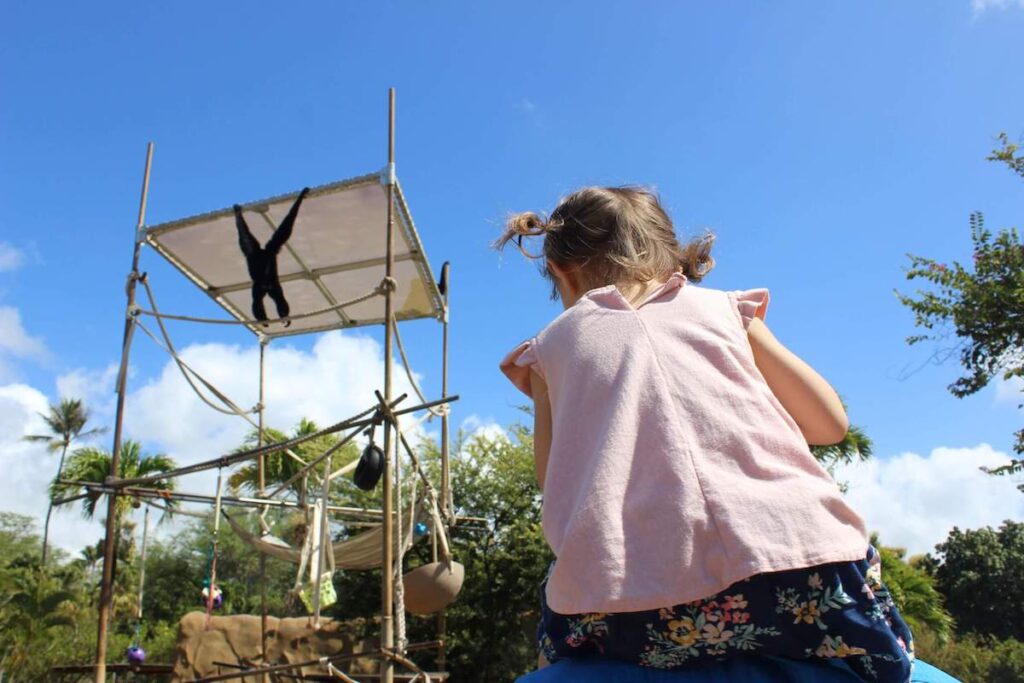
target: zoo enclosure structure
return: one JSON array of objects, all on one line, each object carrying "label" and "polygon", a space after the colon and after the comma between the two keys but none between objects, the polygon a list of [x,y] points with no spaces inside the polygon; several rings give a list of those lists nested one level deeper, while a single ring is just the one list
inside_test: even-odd
[{"label": "zoo enclosure structure", "polygon": [[[297,506],[279,496],[297,476],[268,493],[264,460],[273,453],[299,461],[299,475],[316,475],[314,468],[325,462],[320,499],[315,506],[298,505],[314,512],[313,545],[302,553],[316,577],[312,592],[313,609],[319,622],[323,569],[332,567],[337,549],[330,536],[328,513],[378,521],[375,540],[382,570],[380,648],[370,655],[380,660],[379,680],[393,683],[396,663],[413,671],[412,680],[433,680],[405,655],[418,648],[405,642],[402,567],[404,553],[411,543],[412,527],[422,509],[430,524],[434,560],[453,570],[447,532],[457,523],[482,521],[456,517],[452,500],[449,469],[449,404],[459,397],[447,394],[449,264],[443,264],[440,281],[435,281],[394,170],[395,104],[393,89],[389,91],[387,166],[380,172],[312,188],[304,200],[294,231],[278,257],[279,282],[292,308],[288,316],[263,322],[247,312],[246,300],[254,285],[239,254],[232,208],[148,227],[144,223],[154,145],[148,145],[131,269],[126,288],[127,306],[119,371],[110,476],[104,483],[62,482],[85,488],[85,493],[63,499],[62,503],[102,492],[108,495],[95,667],[96,683],[106,680],[107,630],[111,606],[117,498],[124,495],[155,505],[168,498],[214,505],[214,540],[225,504],[260,509],[261,535],[247,540],[261,551],[261,667],[201,680],[264,679],[269,673],[293,671],[308,663],[270,666],[266,660],[267,620],[265,558],[273,541],[264,518],[267,509]],[[170,354],[187,382],[204,402],[222,413],[242,417],[258,431],[257,447],[196,463],[154,476],[118,479],[130,352],[136,331],[143,331]],[[267,345],[278,337],[384,324],[384,384],[366,410],[312,434],[276,443],[266,443],[264,419],[265,355]],[[165,325],[166,320],[245,326],[259,341],[259,399],[254,409],[242,409],[179,357]],[[332,472],[331,456],[343,445],[375,427],[383,430],[381,510],[372,510],[330,505],[331,481],[357,466],[356,461]],[[139,269],[142,246],[150,246],[231,315],[231,319],[215,319],[160,313],[146,274]],[[432,317],[442,324],[441,398],[428,400],[418,386],[399,334],[398,322]],[[403,433],[402,417],[419,412],[422,419],[441,418],[440,491],[435,488]],[[270,235],[298,192],[244,204],[241,209],[258,237]],[[159,492],[145,485],[215,468],[219,471],[216,495]],[[223,496],[220,472],[226,467],[255,460],[259,489],[254,497]],[[393,396],[393,351],[396,345],[419,402],[413,406],[402,404],[407,395]],[[307,463],[290,449],[317,436],[347,432],[335,445]],[[401,446],[412,467],[408,525],[403,533]],[[326,674],[352,681],[332,665],[348,656],[318,659]],[[444,668],[444,610],[439,615],[438,664]],[[142,308],[136,300],[140,284],[150,307]],[[214,576],[210,575],[208,614],[213,600]],[[416,485],[423,486],[423,502],[415,503]],[[156,320],[156,333],[142,322],[143,317]]]}]

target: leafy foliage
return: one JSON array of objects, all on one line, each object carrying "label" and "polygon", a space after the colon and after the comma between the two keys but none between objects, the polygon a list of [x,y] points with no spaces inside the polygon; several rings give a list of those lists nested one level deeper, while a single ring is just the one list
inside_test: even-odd
[{"label": "leafy foliage", "polygon": [[453,488],[456,508],[460,514],[485,517],[491,521],[486,533],[466,532],[456,537],[459,560],[465,564],[467,579],[459,599],[449,610],[449,666],[454,680],[507,681],[532,669],[536,661],[535,631],[539,613],[538,588],[553,557],[541,530],[540,497],[534,472],[532,433],[522,425],[513,425],[509,438],[474,437],[458,449],[459,455],[453,464]]},{"label": "leafy foliage", "polygon": [[[104,428],[85,429],[89,416],[89,412],[80,399],[63,398],[58,404],[49,406],[48,413],[40,414],[50,431],[48,435],[30,435],[23,437],[24,441],[45,443],[49,452],[53,453],[60,452],[60,458],[56,478],[60,479],[63,472],[66,455],[73,440],[86,438],[105,432]],[[48,506],[43,539],[43,564],[46,564],[48,533],[53,504],[51,500]]]},{"label": "leafy foliage", "polygon": [[879,551],[882,564],[882,578],[898,608],[911,630],[915,635],[924,631],[931,633],[940,645],[948,642],[952,629],[953,619],[943,605],[943,598],[936,588],[935,579],[922,569],[904,561],[905,550],[900,548],[891,548],[878,545],[877,538],[872,538],[872,542]]},{"label": "leafy foliage", "polygon": [[[1015,228],[1001,230],[995,235],[985,227],[982,214],[975,212],[970,217],[973,263],[965,266],[955,261],[948,265],[929,258],[909,255],[911,263],[907,271],[907,280],[921,279],[935,286],[931,291],[917,290],[917,297],[897,293],[900,302],[915,312],[915,325],[927,331],[907,338],[909,344],[930,340],[946,343],[953,335],[956,339],[955,345],[943,352],[942,357],[957,353],[964,373],[947,388],[954,396],[963,397],[976,393],[998,377],[1006,381],[1024,377],[1024,247]],[[1024,157],[1017,155],[1018,147],[1001,134],[1002,147],[992,153],[989,159],[1005,163],[1024,179]],[[1024,472],[1024,459],[1015,459],[1008,465],[993,469],[996,474]],[[1016,433],[1015,452],[1024,455],[1024,428]]]},{"label": "leafy foliage", "polygon": [[[264,456],[264,475],[267,488],[272,489],[289,481],[301,470],[304,464],[283,451]],[[339,437],[333,433],[308,440],[290,449],[305,463],[311,462],[338,443]],[[228,479],[228,485],[234,491],[242,491],[252,494],[258,492],[258,466],[255,460],[235,470]],[[274,428],[265,428],[264,433],[265,444],[278,443],[291,439],[311,435],[319,431],[320,427],[312,420],[302,419],[290,436]],[[296,499],[311,493],[319,493],[303,489],[304,485],[308,487],[322,478],[325,462],[311,469],[312,476],[307,479],[301,477],[288,486],[288,492]],[[331,457],[332,465],[335,470],[358,457],[358,450],[354,443],[348,443]],[[258,431],[252,430],[237,451],[249,450],[258,446]]]},{"label": "leafy foliage", "polygon": [[[162,454],[150,455],[144,454],[140,442],[126,439],[122,444],[118,467],[118,477],[124,479],[148,476],[169,471],[177,467],[176,462],[168,456]],[[103,483],[111,472],[112,455],[103,449],[89,447],[76,450],[67,463],[65,474],[66,480],[96,483]],[[51,499],[75,496],[84,492],[84,486],[73,484],[66,484],[55,480],[51,486]],[[99,501],[105,499],[105,494],[89,493],[82,501],[82,514],[88,519],[92,519],[96,512]],[[117,502],[116,512],[119,522],[129,513],[134,503],[132,497],[120,496]],[[174,489],[174,480],[163,480],[147,484],[148,488],[170,491]],[[173,507],[173,502],[168,500],[167,507]]]},{"label": "leafy foliage", "polygon": [[997,531],[988,526],[982,529],[962,531],[955,526],[944,542],[936,546],[937,558],[931,558],[937,587],[947,597],[946,605],[956,621],[958,632],[1024,640],[1024,581],[1024,523],[1005,521]]},{"label": "leafy foliage", "polygon": [[[820,445],[810,446],[810,450],[814,456],[827,470],[834,478],[838,467],[855,462],[868,460],[873,454],[873,443],[861,427],[851,424],[842,441],[836,444],[824,446]],[[840,489],[845,493],[847,489],[846,482],[838,482]]]},{"label": "leafy foliage", "polygon": [[1014,639],[998,640],[973,634],[953,639],[943,644],[938,642],[934,635],[925,631],[914,636],[918,657],[939,668],[965,683],[1020,683],[1024,678],[1024,643]]}]

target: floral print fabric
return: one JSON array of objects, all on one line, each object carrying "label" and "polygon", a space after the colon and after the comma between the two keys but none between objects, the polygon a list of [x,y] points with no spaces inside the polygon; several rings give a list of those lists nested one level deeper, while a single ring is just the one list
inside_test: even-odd
[{"label": "floral print fabric", "polygon": [[545,600],[545,584],[541,586],[542,617],[538,635],[540,650],[550,662],[565,658],[608,657],[660,669],[676,669],[741,656],[760,654],[800,659],[839,659],[865,681],[903,683],[909,680],[914,654],[912,637],[882,581],[880,559],[873,547],[862,561],[821,565],[804,569],[762,574],[736,583],[720,593],[692,602],[645,612],[597,613],[562,615],[551,611]]}]

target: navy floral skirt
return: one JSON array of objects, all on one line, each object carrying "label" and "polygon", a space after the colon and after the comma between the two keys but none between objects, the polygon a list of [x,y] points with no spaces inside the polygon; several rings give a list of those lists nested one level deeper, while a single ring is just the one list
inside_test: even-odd
[{"label": "navy floral skirt", "polygon": [[545,598],[546,578],[540,589],[542,611],[538,635],[540,651],[550,662],[568,658],[606,657],[660,669],[678,669],[751,654],[771,655],[796,659],[839,658],[866,682],[903,683],[909,680],[914,656],[912,635],[881,580],[881,563],[877,551],[870,546],[863,561],[826,564],[804,569],[761,574],[733,584],[720,593],[688,603],[644,612],[557,614],[549,609]]}]

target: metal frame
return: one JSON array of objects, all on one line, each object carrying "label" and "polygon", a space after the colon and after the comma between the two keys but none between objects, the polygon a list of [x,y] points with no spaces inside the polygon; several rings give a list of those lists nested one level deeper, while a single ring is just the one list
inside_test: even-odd
[{"label": "metal frame", "polygon": [[[397,427],[396,415],[447,404],[459,397],[447,395],[449,263],[441,268],[446,291],[442,295],[425,256],[422,244],[394,171],[395,93],[389,88],[387,165],[385,171],[320,186],[310,191],[313,196],[371,184],[381,184],[387,196],[386,253],[384,257],[286,276],[283,280],[308,279],[314,282],[331,305],[337,305],[319,276],[351,269],[385,266],[385,285],[379,290],[385,298],[384,319],[354,321],[341,312],[334,324],[275,333],[251,322],[222,295],[250,286],[241,284],[215,288],[208,285],[173,252],[159,241],[160,235],[233,213],[229,208],[146,228],[144,222],[154,144],[148,144],[138,218],[135,231],[132,267],[128,277],[127,300],[120,368],[116,385],[117,399],[110,475],[103,484],[89,487],[108,495],[95,665],[91,666],[97,683],[106,681],[107,630],[113,595],[114,510],[119,495],[143,498],[172,498],[208,504],[212,497],[186,493],[168,494],[137,487],[147,482],[180,476],[214,467],[222,468],[248,459],[257,461],[259,495],[255,498],[222,498],[218,490],[217,502],[261,508],[306,506],[305,499],[295,503],[266,497],[264,455],[286,449],[295,439],[279,444],[265,444],[264,415],[265,346],[274,338],[373,324],[384,324],[384,392],[377,392],[377,406],[319,432],[332,433],[376,423],[383,423],[384,463],[381,511],[330,506],[333,511],[352,514],[355,518],[389,520],[394,514],[394,502],[399,488],[397,460],[399,444],[410,450]],[[130,353],[139,310],[135,302],[136,285],[144,277],[138,269],[142,245],[150,246],[257,336],[260,344],[258,445],[255,449],[183,467],[162,475],[121,480],[118,476]],[[393,397],[393,348],[398,321],[432,317],[443,323],[442,364],[442,398],[400,411],[397,406],[406,396]],[[394,570],[401,571],[396,565],[393,525],[383,523],[380,650],[358,655],[380,659],[379,681],[394,683],[395,663],[423,674],[415,664],[394,650]],[[394,310],[394,269],[396,261],[413,261],[426,288],[432,307],[432,315],[397,315]],[[442,432],[441,499],[438,503],[449,526],[459,522],[478,522],[486,520],[455,517],[452,507],[449,474],[449,410],[441,411]],[[266,613],[264,560],[261,552],[261,651],[265,665],[247,676],[291,669],[299,665],[266,666]],[[394,256],[395,216],[411,250],[409,254]],[[297,192],[248,203],[247,207],[294,198]],[[351,656],[324,657],[316,662],[343,661]],[[439,661],[444,662],[444,645],[441,637]],[[111,671],[118,671],[121,665],[111,665]],[[443,633],[443,615],[438,621]],[[66,503],[81,496],[65,498]],[[205,680],[222,680],[216,676]]]},{"label": "metal frame", "polygon": [[[445,304],[426,258],[422,243],[397,179],[392,193],[386,181],[393,176],[385,171],[312,187],[308,197],[321,196],[353,188],[382,185],[389,198],[389,215],[397,214],[399,225],[410,247],[410,252],[394,257],[394,261],[412,261],[426,287],[432,310],[432,315],[398,315],[398,319],[404,321],[431,317],[439,320],[444,316]],[[250,289],[251,285],[248,281],[215,287],[206,282],[184,262],[182,258],[166,245],[159,241],[160,236],[212,220],[233,215],[233,208],[217,210],[182,219],[137,229],[136,241],[151,247],[238,321],[247,322],[248,316],[231,303],[224,295]],[[386,257],[362,260],[316,269],[309,269],[296,253],[290,253],[305,272],[286,274],[279,279],[283,283],[303,280],[312,282],[319,290],[327,305],[334,306],[337,302],[320,278],[325,275],[386,265]],[[269,330],[250,320],[244,326],[259,337],[272,338],[301,335],[337,329],[383,324],[388,317],[352,320],[343,310],[337,310],[340,321],[333,320],[327,324],[293,330],[289,328]],[[294,192],[245,203],[242,207],[252,209],[268,204],[296,199],[298,193]]]}]

